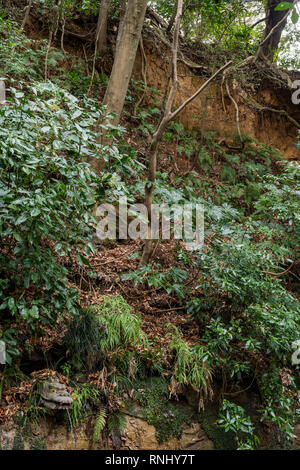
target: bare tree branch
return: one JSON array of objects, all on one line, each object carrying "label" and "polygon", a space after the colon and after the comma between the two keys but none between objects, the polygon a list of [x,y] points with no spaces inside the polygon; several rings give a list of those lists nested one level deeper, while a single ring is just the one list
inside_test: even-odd
[{"label": "bare tree branch", "polygon": [[176,110],[172,113],[171,118],[172,121],[177,115],[205,89],[217,76],[218,75],[230,66],[233,62],[229,61],[211,76],[201,87]]}]

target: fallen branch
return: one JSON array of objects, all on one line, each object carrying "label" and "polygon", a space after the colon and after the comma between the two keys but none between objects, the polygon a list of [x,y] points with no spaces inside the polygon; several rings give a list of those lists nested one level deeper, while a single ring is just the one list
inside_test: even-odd
[{"label": "fallen branch", "polygon": [[296,263],[298,261],[293,261],[293,263],[285,270],[281,272],[277,273],[272,272],[262,271],[262,273],[273,276],[278,277],[282,276],[289,273],[293,267]]},{"label": "fallen branch", "polygon": [[152,312],[155,313],[165,313],[173,311],[182,310],[183,310],[186,308],[182,306],[180,307],[175,307],[167,309],[152,309]]}]

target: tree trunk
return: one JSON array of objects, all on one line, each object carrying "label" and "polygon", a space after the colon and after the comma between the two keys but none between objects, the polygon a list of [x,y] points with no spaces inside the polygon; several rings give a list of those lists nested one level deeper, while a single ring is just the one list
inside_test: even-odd
[{"label": "tree trunk", "polygon": [[[289,9],[278,11],[275,10],[276,6],[282,1],[280,0],[268,0],[267,4],[265,8],[266,12],[266,25],[264,33],[264,37],[262,42],[259,48],[259,56],[267,59],[273,62],[274,58],[275,51],[278,49],[282,34],[283,31],[287,23],[288,17],[291,10]],[[293,4],[295,0],[285,0],[289,3]]]},{"label": "tree trunk", "polygon": [[111,0],[101,0],[101,3],[99,9],[98,21],[97,25],[96,34],[96,52],[101,53],[105,51],[107,44],[107,24],[108,16]]},{"label": "tree trunk", "polygon": [[181,20],[183,0],[178,0],[176,4],[176,16],[175,14],[176,23],[173,35],[172,54],[172,83],[163,116],[156,130],[153,135],[149,150],[148,182],[145,187],[145,203],[148,213],[148,237],[145,243],[140,265],[148,264],[153,252],[153,243],[151,229],[151,211],[153,199],[153,190],[156,178],[157,158],[159,144],[162,136],[171,118],[173,105],[177,89],[178,83],[177,60],[180,24]]},{"label": "tree trunk", "polygon": [[126,0],[120,0],[120,6],[119,21],[120,26],[124,18],[126,10]]},{"label": "tree trunk", "polygon": [[[120,16],[119,27],[114,62],[107,89],[104,98],[103,103],[106,107],[106,114],[98,123],[102,125],[108,114],[115,114],[114,118],[110,119],[110,123],[116,126],[119,124],[120,117],[124,104],[140,39],[146,11],[148,0],[128,0],[127,6],[124,17]],[[101,173],[105,166],[105,162],[103,158],[90,158],[89,162],[97,173]],[[99,127],[101,131],[101,136],[97,139],[100,144],[110,146],[111,142],[105,130]],[[124,7],[124,1],[120,5]]]},{"label": "tree trunk", "polygon": [[153,134],[149,149],[148,181],[145,186],[145,203],[148,213],[148,237],[145,241],[143,252],[140,262],[140,266],[148,264],[152,256],[154,247],[152,238],[151,221],[151,212],[153,200],[153,191],[156,178],[156,174],[158,150],[159,144],[163,134],[167,127],[170,121],[174,120],[176,116],[206,88],[214,79],[218,75],[231,65],[232,61],[229,62],[222,67],[216,72],[191,96],[181,105],[176,110],[172,112],[172,108],[176,95],[178,83],[178,72],[177,68],[179,41],[180,26],[183,7],[183,0],[178,0],[175,21],[175,25],[173,34],[172,53],[172,61],[171,86],[162,118]]},{"label": "tree trunk", "polygon": [[178,0],[176,0],[172,14],[168,24],[167,31],[168,32],[170,32],[174,24],[176,18],[178,5]]},{"label": "tree trunk", "polygon": [[107,106],[107,113],[113,113],[117,116],[111,121],[114,125],[118,125],[120,117],[124,104],[136,56],[138,46],[144,21],[147,3],[147,0],[128,0],[128,3],[123,21],[119,28],[116,48],[116,52],[113,67],[104,99],[103,104]]}]

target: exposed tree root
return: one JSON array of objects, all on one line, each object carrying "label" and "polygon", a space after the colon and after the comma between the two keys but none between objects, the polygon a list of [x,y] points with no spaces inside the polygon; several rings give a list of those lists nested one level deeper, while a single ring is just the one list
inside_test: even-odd
[{"label": "exposed tree root", "polygon": [[280,114],[286,117],[293,125],[299,129],[300,129],[300,123],[299,123],[293,118],[284,110],[281,110],[262,105],[257,102],[252,98],[251,98],[241,95],[241,96],[247,104],[250,104],[260,111],[269,111],[275,113]]},{"label": "exposed tree root", "polygon": [[144,87],[142,95],[136,104],[134,113],[136,113],[137,108],[141,105],[143,101],[146,94],[147,84],[147,59],[146,54],[144,48],[143,40],[142,35],[140,41],[139,45],[141,53],[142,61],[142,78],[144,83]]},{"label": "exposed tree root", "polygon": [[237,102],[235,100],[231,94],[230,91],[227,79],[225,82],[227,93],[229,97],[233,103],[235,107],[236,111],[236,118],[237,128],[240,139],[242,139],[241,131],[240,126],[239,109]]},{"label": "exposed tree root", "polygon": [[29,16],[33,0],[29,0],[29,2],[25,9],[25,13],[24,18],[21,25],[21,30],[23,30],[27,23]]}]

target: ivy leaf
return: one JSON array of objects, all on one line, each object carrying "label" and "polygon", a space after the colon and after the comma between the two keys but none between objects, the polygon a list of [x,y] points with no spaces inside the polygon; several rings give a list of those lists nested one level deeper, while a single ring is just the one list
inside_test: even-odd
[{"label": "ivy leaf", "polygon": [[71,118],[74,120],[80,116],[82,115],[82,111],[78,109],[79,110],[77,110],[72,114]]},{"label": "ivy leaf", "polygon": [[21,224],[27,220],[27,216],[23,214],[22,215],[18,217],[15,223],[16,225],[20,225]]}]

